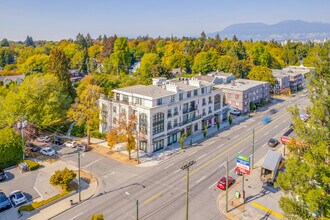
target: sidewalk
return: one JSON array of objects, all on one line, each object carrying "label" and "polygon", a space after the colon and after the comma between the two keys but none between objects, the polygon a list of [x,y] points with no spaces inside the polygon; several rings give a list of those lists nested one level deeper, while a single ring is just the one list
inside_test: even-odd
[{"label": "sidewalk", "polygon": [[[242,177],[238,177],[236,182],[233,186],[228,189],[228,212],[226,212],[226,191],[220,193],[217,199],[217,204],[220,210],[224,216],[228,219],[236,220],[265,219],[271,220],[284,219],[283,213],[279,207],[278,203],[279,197],[286,195],[277,188],[267,185],[263,185],[260,179],[260,167],[263,162],[263,158],[255,164],[255,168],[251,171],[250,175],[245,175],[244,189],[245,191],[245,203],[244,205],[242,199],[235,199],[235,192],[242,192]],[[277,151],[282,153],[282,146]]]}]

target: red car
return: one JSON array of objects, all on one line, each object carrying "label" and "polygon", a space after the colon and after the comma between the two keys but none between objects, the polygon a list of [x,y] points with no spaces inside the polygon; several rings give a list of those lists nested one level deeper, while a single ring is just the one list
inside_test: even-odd
[{"label": "red car", "polygon": [[[218,182],[217,187],[222,190],[226,190],[226,177],[222,177]],[[234,183],[235,179],[229,176],[228,177],[228,188]]]}]

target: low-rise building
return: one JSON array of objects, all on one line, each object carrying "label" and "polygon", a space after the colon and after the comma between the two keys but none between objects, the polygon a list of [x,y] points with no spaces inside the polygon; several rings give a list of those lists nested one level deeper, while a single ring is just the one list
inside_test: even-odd
[{"label": "low-rise building", "polygon": [[281,93],[281,91],[285,89],[290,88],[290,76],[287,74],[286,74],[280,70],[276,69],[272,69],[272,74],[275,79],[276,79],[275,84],[271,89],[273,93],[277,94]]},{"label": "low-rise building", "polygon": [[100,132],[104,133],[111,130],[116,126],[116,122],[121,114],[128,115],[135,114],[137,118],[137,127],[139,131],[138,145],[140,149],[148,153],[151,153],[177,142],[183,133],[187,133],[188,136],[193,133],[201,131],[206,126],[213,126],[217,124],[218,120],[222,120],[221,116],[222,102],[222,95],[220,89],[213,88],[213,83],[200,80],[196,78],[178,78],[167,81],[165,77],[153,78],[153,85],[139,85],[116,89],[113,90],[113,98],[109,98],[102,96],[99,101],[101,112]]},{"label": "low-rise building", "polygon": [[3,85],[6,85],[12,82],[17,83],[18,85],[22,83],[24,81],[25,75],[26,74],[20,74],[22,75],[18,75],[4,76],[0,76],[0,83],[1,81]]},{"label": "low-rise building", "polygon": [[250,111],[250,103],[252,102],[256,104],[260,103],[264,100],[267,103],[270,99],[270,85],[268,82],[251,80],[243,79],[238,79],[231,81],[231,83],[224,84],[220,84],[215,86],[216,88],[220,88],[225,97],[226,104],[233,108],[238,109],[242,113],[246,113]]}]

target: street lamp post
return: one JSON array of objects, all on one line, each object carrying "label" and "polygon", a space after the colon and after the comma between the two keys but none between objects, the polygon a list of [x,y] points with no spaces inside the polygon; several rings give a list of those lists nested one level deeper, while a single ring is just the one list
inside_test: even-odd
[{"label": "street lamp post", "polygon": [[[140,219],[139,218],[139,203],[138,199],[134,198],[136,207],[136,220]],[[130,196],[130,193],[126,191],[125,194],[128,196]]]},{"label": "street lamp post", "polygon": [[79,198],[79,202],[81,202],[81,189],[80,174],[80,152],[78,149],[78,190]]},{"label": "street lamp post", "polygon": [[189,162],[181,167],[182,170],[187,170],[187,175],[186,180],[187,178],[187,184],[186,199],[186,220],[188,220],[189,214],[187,213],[189,213],[188,209],[189,205],[189,170],[190,166],[191,166],[197,162],[193,160]]}]

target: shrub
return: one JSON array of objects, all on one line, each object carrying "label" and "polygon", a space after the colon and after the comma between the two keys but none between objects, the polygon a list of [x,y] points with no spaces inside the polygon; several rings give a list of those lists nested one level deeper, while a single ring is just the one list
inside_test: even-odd
[{"label": "shrub", "polygon": [[106,136],[107,135],[98,131],[92,131],[91,133],[91,137],[102,139],[105,139]]},{"label": "shrub", "polygon": [[183,133],[180,138],[180,149],[183,149],[184,147],[184,140],[187,135],[187,133]]},{"label": "shrub", "polygon": [[94,214],[91,219],[92,220],[104,220],[104,218],[103,214]]},{"label": "shrub", "polygon": [[24,162],[28,165],[29,171],[32,171],[38,169],[40,165],[39,164],[39,163],[29,160],[24,160]]},{"label": "shrub", "polygon": [[76,174],[72,171],[74,170],[69,170],[68,168],[64,168],[66,169],[56,171],[51,177],[50,180],[50,184],[54,185],[59,185],[63,188],[62,189],[67,191],[69,188],[69,184],[76,176]]},{"label": "shrub", "polygon": [[72,131],[71,129],[71,134],[69,135],[79,137],[83,137],[85,133],[85,127],[84,125],[80,126],[75,126],[77,125],[73,126]]},{"label": "shrub", "polygon": [[233,118],[230,114],[228,121],[229,119],[229,124],[231,125],[233,121]]},{"label": "shrub", "polygon": [[207,125],[205,125],[203,131],[204,138],[206,138],[207,133],[208,129]]}]

